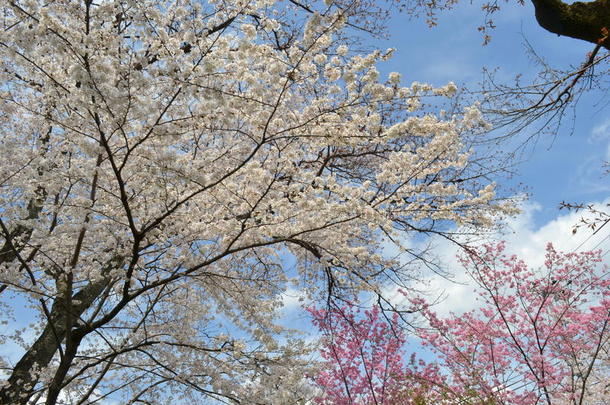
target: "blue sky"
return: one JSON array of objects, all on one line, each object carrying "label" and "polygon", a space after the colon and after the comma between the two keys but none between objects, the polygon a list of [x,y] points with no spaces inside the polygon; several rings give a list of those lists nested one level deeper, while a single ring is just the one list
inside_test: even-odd
[{"label": "blue sky", "polygon": [[[380,69],[401,72],[405,82],[418,81],[441,85],[449,81],[475,89],[483,77],[482,68],[498,68],[497,75],[509,82],[516,74],[534,75],[538,69],[527,55],[524,38],[554,67],[563,69],[581,64],[595,45],[566,37],[559,37],[540,28],[535,20],[533,8],[528,1],[523,7],[514,2],[502,3],[502,9],[493,17],[497,28],[491,31],[492,40],[488,46],[482,46],[482,36],[475,28],[483,23],[484,15],[479,5],[462,2],[456,9],[439,14],[438,25],[430,30],[423,19],[410,19],[407,15],[396,13],[391,20],[389,39],[379,42],[379,47],[396,47],[395,57]],[[557,208],[560,201],[579,202],[599,202],[605,200],[610,191],[610,177],[602,175],[602,163],[610,159],[610,98],[598,91],[590,91],[578,104],[574,129],[570,117],[556,137],[543,136],[522,155],[520,164],[516,167],[517,175],[510,181],[502,184],[507,188],[524,184],[531,197],[539,206],[532,219],[539,227],[558,216]],[[537,128],[533,127],[519,136],[523,140]]]},{"label": "blue sky", "polygon": [[[552,242],[558,250],[569,251],[592,249],[610,250],[610,225],[591,237],[591,232],[584,229],[573,235],[572,228],[582,214],[558,209],[560,201],[596,204],[596,208],[608,210],[605,205],[610,202],[610,175],[604,176],[603,162],[610,161],[610,97],[599,91],[590,91],[583,96],[577,106],[574,127],[569,116],[557,136],[541,135],[536,142],[530,144],[514,168],[515,174],[509,179],[498,179],[503,195],[509,195],[513,192],[527,192],[529,197],[522,205],[522,213],[507,222],[504,233],[494,238],[507,240],[507,249],[518,255],[533,267],[542,265],[543,252],[547,242]],[[497,74],[508,83],[518,74],[535,75],[539,69],[526,54],[525,39],[555,68],[564,69],[580,66],[595,45],[565,37],[559,37],[540,28],[536,22],[531,4],[520,6],[516,2],[502,3],[502,10],[493,18],[497,28],[491,31],[492,39],[488,45],[482,46],[483,38],[476,28],[483,23],[484,15],[479,5],[462,2],[456,9],[440,13],[437,26],[430,29],[423,18],[410,18],[406,14],[395,13],[390,22],[389,37],[371,44],[379,49],[396,48],[393,58],[378,67],[383,75],[393,71],[402,73],[404,85],[417,81],[439,86],[451,81],[475,90],[483,77],[483,68],[498,69]],[[457,283],[433,276],[424,280],[431,294],[442,294],[447,298],[436,308],[442,315],[454,310],[458,312],[472,309],[475,301],[467,299],[473,292],[468,277],[456,263],[457,247],[443,240],[431,240],[445,270],[455,275]],[[285,313],[287,323],[297,327],[300,321],[298,290],[287,293]],[[520,134],[509,143],[500,147],[507,149],[524,140],[536,130],[535,126]],[[606,263],[610,263],[610,253],[604,256]],[[413,240],[414,246],[422,242]]]},{"label": "blue sky", "polygon": [[[484,14],[478,5],[464,2],[454,10],[440,13],[437,27],[430,30],[423,19],[411,19],[406,14],[397,14],[390,20],[389,39],[376,41],[372,45],[381,48],[397,48],[393,58],[379,67],[382,72],[396,71],[401,73],[405,84],[415,80],[441,86],[450,81],[474,88],[483,77],[482,68],[499,68],[498,74],[508,80],[520,73],[535,74],[537,68],[525,54],[524,37],[554,66],[561,68],[579,65],[593,48],[592,44],[555,35],[541,29],[536,23],[531,5],[520,6],[513,1],[502,4],[503,8],[494,18],[497,28],[491,32],[492,40],[488,46],[482,46],[482,36],[475,28],[483,22]],[[508,244],[528,261],[536,262],[545,243],[552,238],[559,249],[592,248],[596,246],[606,251],[610,249],[610,240],[603,239],[610,234],[610,225],[592,239],[583,230],[576,236],[571,235],[571,227],[580,215],[557,210],[560,201],[604,204],[610,200],[610,176],[602,177],[604,159],[610,161],[610,106],[597,105],[603,94],[592,91],[583,98],[578,106],[574,130],[567,126],[555,137],[541,137],[536,145],[523,155],[515,176],[501,185],[507,190],[523,184],[531,197],[523,207],[523,214],[509,221]],[[429,281],[433,287],[448,296],[443,307],[464,310],[470,308],[458,306],[473,289],[465,284],[453,284],[438,279]],[[294,326],[302,326],[302,314],[299,310],[298,290],[287,295],[285,312],[287,321]],[[439,255],[449,263],[454,261],[455,248],[439,241],[437,245]],[[456,275],[458,281],[468,282],[457,268],[450,268]],[[3,351],[17,351],[16,347],[3,347]],[[610,254],[604,258],[610,262]]]},{"label": "blue sky", "polygon": [[[610,97],[601,91],[590,91],[583,96],[577,106],[574,122],[569,116],[557,136],[541,135],[536,143],[531,143],[515,167],[515,175],[509,179],[500,180],[500,185],[508,195],[513,189],[527,192],[530,198],[522,204],[522,214],[508,220],[503,234],[495,238],[507,240],[507,249],[517,254],[533,267],[541,265],[546,242],[553,242],[557,249],[565,251],[580,251],[588,249],[602,249],[603,253],[610,251],[610,226],[593,235],[586,228],[573,235],[572,227],[581,218],[581,213],[558,211],[560,201],[594,204],[599,209],[607,211],[610,200],[610,175],[603,176],[603,162],[610,162]],[[395,47],[394,58],[381,68],[382,72],[395,71],[402,73],[405,84],[415,80],[438,85],[451,81],[475,90],[483,77],[482,68],[497,69],[498,77],[506,79],[507,83],[519,73],[526,77],[535,75],[538,69],[526,52],[525,40],[555,68],[564,69],[580,66],[595,45],[549,33],[538,26],[530,2],[521,7],[516,2],[502,3],[502,9],[493,17],[497,28],[491,31],[492,41],[486,46],[482,46],[482,35],[475,29],[483,23],[484,15],[477,4],[462,2],[456,9],[439,14],[438,25],[430,30],[423,19],[409,19],[407,15],[395,14],[391,22],[389,39],[378,42],[380,48]],[[464,298],[470,296],[472,291],[468,278],[455,263],[457,248],[446,241],[435,240],[436,253],[448,271],[454,274],[458,284],[439,278],[430,277],[427,289],[448,297],[437,309],[443,314],[451,310],[464,311],[472,308],[473,302]],[[531,127],[512,140],[513,146],[535,133],[536,127]],[[604,256],[605,263],[610,264],[610,253]]]},{"label": "blue sky", "polygon": [[[596,208],[608,210],[606,206],[610,201],[610,175],[604,176],[603,161],[610,162],[610,97],[599,91],[590,91],[578,102],[574,127],[570,116],[557,136],[541,136],[536,143],[531,143],[514,168],[515,174],[512,178],[499,181],[505,195],[514,190],[520,190],[528,193],[529,198],[522,204],[522,214],[508,220],[503,233],[495,238],[506,240],[508,250],[518,255],[533,268],[543,265],[546,242],[552,242],[559,251],[579,251],[596,248],[606,252],[610,251],[610,225],[593,236],[587,229],[572,235],[572,228],[582,214],[558,209],[560,201],[596,204]],[[536,75],[538,67],[527,57],[525,39],[554,67],[560,69],[580,66],[595,45],[565,37],[559,37],[540,28],[536,22],[531,4],[520,6],[515,2],[502,3],[503,8],[494,18],[497,28],[491,31],[492,41],[486,46],[482,46],[483,38],[476,28],[483,23],[484,14],[477,5],[463,2],[456,9],[439,14],[438,25],[430,30],[423,19],[410,19],[407,15],[396,13],[390,23],[389,39],[375,42],[377,49],[395,48],[394,58],[378,67],[383,75],[395,70],[403,75],[403,85],[418,81],[440,86],[452,81],[475,90],[483,77],[482,68],[498,68],[497,75],[509,81],[519,74]],[[473,284],[456,262],[457,247],[440,238],[432,241],[435,251],[445,270],[454,275],[453,282],[436,276],[425,277],[421,286],[433,296],[445,297],[434,309],[442,316],[470,310],[477,305],[473,299]],[[301,328],[304,315],[299,309],[298,291],[290,291],[286,296],[285,318],[287,324]],[[411,340],[406,349],[431,360],[430,353]],[[529,128],[512,141],[513,145],[531,136],[535,128]],[[387,295],[401,301],[403,296],[388,288]],[[610,254],[605,254],[604,261],[610,265]]]}]

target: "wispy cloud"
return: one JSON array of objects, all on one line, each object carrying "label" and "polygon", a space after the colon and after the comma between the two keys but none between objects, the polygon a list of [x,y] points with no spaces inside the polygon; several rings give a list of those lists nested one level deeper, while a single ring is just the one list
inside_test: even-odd
[{"label": "wispy cloud", "polygon": [[610,161],[610,119],[607,119],[592,128],[591,134],[588,139],[589,142],[595,144],[600,144],[606,147],[601,148],[605,153],[604,157],[606,161]]},{"label": "wispy cloud", "polygon": [[[559,211],[556,217],[540,226],[535,226],[534,216],[541,208],[538,204],[529,202],[523,205],[521,214],[507,221],[505,233],[493,235],[488,241],[496,241],[505,240],[508,253],[515,254],[532,268],[541,267],[544,262],[544,254],[547,243],[551,242],[557,250],[567,252],[576,252],[601,249],[603,253],[610,251],[610,228],[601,230],[595,234],[589,229],[582,229],[575,234],[571,231],[575,225],[586,212],[563,212]],[[428,293],[430,299],[441,298],[435,309],[442,316],[447,316],[450,312],[461,313],[477,307],[474,291],[474,283],[455,258],[460,252],[460,248],[454,244],[444,239],[434,239],[430,241],[434,246],[434,251],[443,269],[450,274],[451,278],[444,278],[433,274],[414,284],[414,287]],[[389,288],[384,292],[398,302],[403,299],[395,288]],[[606,204],[610,202],[610,198],[603,202],[593,203],[594,207],[598,209],[606,209]],[[610,262],[610,254],[604,258]]]}]

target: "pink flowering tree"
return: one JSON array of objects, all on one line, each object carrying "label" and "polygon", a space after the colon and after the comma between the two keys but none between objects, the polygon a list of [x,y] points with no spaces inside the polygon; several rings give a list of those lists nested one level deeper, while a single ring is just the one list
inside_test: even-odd
[{"label": "pink flowering tree", "polygon": [[478,285],[479,309],[441,320],[423,300],[414,300],[424,308],[423,313],[430,323],[431,331],[421,332],[421,338],[439,354],[443,368],[450,374],[453,387],[479,393],[480,397],[501,404],[590,404],[592,391],[599,392],[599,378],[595,377],[605,366],[610,336],[610,283],[607,266],[602,266],[600,252],[566,253],[557,252],[550,243],[547,247],[544,265],[542,269],[532,269],[516,257],[504,254],[504,243],[469,251],[460,261]]},{"label": "pink flowering tree", "polygon": [[[424,404],[425,390],[440,388],[438,368],[434,365],[427,365],[412,355],[407,360],[404,347],[407,339],[403,329],[399,325],[398,315],[394,314],[391,318],[385,318],[377,306],[369,310],[361,311],[352,305],[328,310],[308,308],[314,323],[323,336],[320,354],[323,360],[322,370],[313,379],[317,386],[321,388],[322,394],[315,399],[316,403],[322,405],[363,405]],[[427,394],[428,398],[440,399],[439,391]]]},{"label": "pink flowering tree", "polygon": [[605,404],[610,400],[607,384],[610,317],[610,283],[607,266],[602,266],[600,252],[571,253],[563,254],[555,251],[551,244],[547,247],[545,263],[543,269],[530,269],[524,262],[504,253],[504,243],[469,251],[460,261],[476,282],[480,305],[478,309],[462,314],[452,314],[446,318],[440,318],[423,298],[409,298],[428,321],[429,327],[420,330],[419,337],[437,356],[436,364],[425,364],[411,355],[407,362],[404,349],[405,335],[398,327],[396,317],[387,322],[376,308],[366,312],[361,317],[353,307],[329,312],[309,310],[325,338],[321,352],[326,367],[314,379],[324,392],[318,404],[501,404],[520,405],[543,404]]},{"label": "pink flowering tree", "polygon": [[403,333],[391,331],[388,323],[379,321],[379,311],[377,307],[367,311],[357,320],[357,312],[353,308],[346,307],[327,311],[309,308],[315,324],[323,334],[324,340],[320,353],[327,366],[314,379],[324,390],[324,396],[317,398],[317,404],[328,404],[347,405],[357,403],[386,403],[395,388],[395,376],[403,372],[403,362],[400,349],[405,342]]}]

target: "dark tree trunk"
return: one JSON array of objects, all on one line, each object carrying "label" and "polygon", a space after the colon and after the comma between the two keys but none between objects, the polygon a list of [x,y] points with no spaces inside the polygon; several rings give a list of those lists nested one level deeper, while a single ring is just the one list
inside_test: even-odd
[{"label": "dark tree trunk", "polygon": [[[597,0],[589,2],[576,2],[572,4],[567,4],[560,0],[532,0],[535,10],[536,19],[541,27],[553,33],[586,41],[597,45],[603,36],[604,38],[603,29],[610,29],[610,0]],[[602,46],[610,51],[610,39],[606,34],[606,38],[601,43]]]},{"label": "dark tree trunk", "polygon": [[32,396],[38,378],[30,373],[35,369],[46,367],[51,361],[66,336],[69,315],[74,319],[78,319],[93,303],[100,295],[108,284],[108,280],[101,280],[94,283],[90,283],[73,296],[72,300],[71,311],[67,310],[65,300],[58,297],[53,304],[48,322],[42,333],[14,367],[5,387],[0,390],[0,405],[26,405]]}]

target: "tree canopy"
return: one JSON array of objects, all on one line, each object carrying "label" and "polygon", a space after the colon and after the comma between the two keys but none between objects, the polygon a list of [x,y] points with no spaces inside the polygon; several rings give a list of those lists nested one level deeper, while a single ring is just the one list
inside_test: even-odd
[{"label": "tree canopy", "polygon": [[[170,0],[43,1],[29,0],[3,2],[0,38],[0,236],[0,279],[3,304],[10,303],[2,316],[24,317],[31,326],[1,339],[23,345],[19,360],[3,359],[1,365],[8,378],[0,388],[1,404],[86,403],[110,397],[129,403],[199,401],[208,397],[234,403],[295,403],[306,398],[299,384],[306,366],[307,346],[277,324],[283,291],[294,283],[321,301],[355,295],[364,290],[378,295],[385,282],[404,283],[411,275],[399,262],[380,254],[380,244],[414,232],[445,232],[447,222],[479,227],[492,224],[494,215],[513,212],[512,206],[497,199],[486,168],[475,161],[467,142],[472,131],[486,125],[475,105],[452,114],[432,114],[421,100],[450,98],[456,91],[454,83],[438,88],[416,82],[404,88],[397,73],[381,79],[376,65],[391,56],[391,50],[360,55],[349,51],[345,33],[363,14],[356,1],[318,3],[314,12],[292,2],[227,0],[220,1]],[[294,271],[283,264],[283,255],[293,255],[297,264]]]}]

